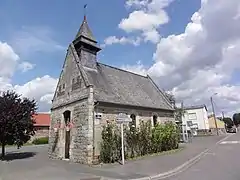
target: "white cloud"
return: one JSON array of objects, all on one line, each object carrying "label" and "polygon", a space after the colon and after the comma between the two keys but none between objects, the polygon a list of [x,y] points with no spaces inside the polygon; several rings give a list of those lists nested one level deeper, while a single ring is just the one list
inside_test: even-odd
[{"label": "white cloud", "polygon": [[131,6],[136,7],[143,7],[147,5],[148,4],[148,0],[127,0],[126,3],[127,8],[128,7],[133,7]]},{"label": "white cloud", "polygon": [[240,100],[239,93],[240,87],[238,83],[232,81],[232,76],[234,72],[239,71],[240,67],[239,59],[240,55],[240,18],[236,18],[239,13],[240,1],[236,0],[229,1],[223,0],[203,0],[201,4],[201,8],[192,16],[191,20],[186,27],[184,33],[177,35],[171,35],[165,38],[162,38],[157,45],[153,58],[155,62],[150,68],[145,68],[145,71],[153,77],[162,88],[172,91],[178,99],[189,105],[206,103],[210,107],[210,98],[215,92],[219,93],[214,97],[217,112],[223,111],[231,113],[240,108]]},{"label": "white cloud", "polygon": [[111,36],[107,37],[104,41],[104,44],[101,45],[101,47],[104,47],[108,45],[116,44],[120,44],[124,45],[127,44],[131,44],[135,46],[138,46],[140,44],[141,40],[141,38],[137,37],[136,39],[124,37],[118,38],[115,36]]},{"label": "white cloud", "polygon": [[27,62],[22,62],[11,46],[6,43],[4,43],[0,42],[0,65],[1,63],[0,70],[0,91],[13,90],[22,95],[29,98],[34,98],[38,102],[40,111],[49,111],[51,103],[51,99],[53,96],[57,82],[57,79],[55,79],[47,75],[42,77],[39,77],[28,82],[22,85],[16,84],[17,85],[12,84],[11,80],[14,74],[19,68],[23,71],[27,71],[35,66]]},{"label": "white cloud", "polygon": [[22,29],[12,35],[11,43],[15,50],[21,55],[27,56],[33,53],[40,52],[48,52],[61,51],[65,49],[65,48],[56,41],[54,39],[54,35],[53,30],[47,27],[23,27]]},{"label": "white cloud", "polygon": [[159,25],[167,23],[169,19],[165,11],[161,10],[156,14],[154,13],[149,13],[145,12],[142,10],[138,10],[131,13],[130,14],[128,18],[122,19],[119,25],[119,27],[127,32],[142,31],[147,31],[150,29],[156,29]]},{"label": "white cloud", "polygon": [[[118,38],[114,36],[111,36],[105,39],[104,43],[105,45],[120,44],[125,45],[123,44],[128,44],[139,45],[141,41],[142,42],[151,42],[155,44],[159,42],[161,36],[158,30],[159,30],[160,26],[169,22],[169,18],[167,13],[164,9],[174,0],[150,0],[152,1],[146,0],[127,0],[125,4],[126,4],[127,8],[132,8],[133,10],[128,16],[128,17],[122,19],[119,24],[118,27],[123,30],[127,33],[131,33],[135,36],[137,37],[136,40],[123,37],[124,38]],[[111,41],[107,44],[106,41]],[[137,43],[136,42],[137,39]]]},{"label": "white cloud", "polygon": [[160,39],[160,35],[157,30],[153,28],[153,29],[146,31],[144,31],[142,35],[143,35],[144,39],[145,42],[149,41],[154,43],[158,43]]},{"label": "white cloud", "polygon": [[35,64],[32,64],[28,62],[24,61],[25,62],[20,63],[18,67],[19,67],[19,68],[22,72],[26,72],[34,68],[35,66]]},{"label": "white cloud", "polygon": [[10,46],[6,43],[4,43],[0,41],[0,77],[9,78],[13,75],[14,72],[18,62],[19,58],[19,57],[14,51],[11,46]]},{"label": "white cloud", "polygon": [[[45,101],[49,96],[49,94],[53,94],[55,90],[57,82],[57,79],[53,78],[48,75],[46,75],[42,77],[37,77],[37,78],[30,81],[22,85],[16,85],[13,87],[16,91],[24,96],[31,98],[35,98],[36,100]],[[48,100],[49,103],[49,98]]]},{"label": "white cloud", "polygon": [[141,62],[142,61],[138,61],[136,65],[124,65],[120,68],[131,72],[138,74],[146,76],[147,74],[147,70]]}]

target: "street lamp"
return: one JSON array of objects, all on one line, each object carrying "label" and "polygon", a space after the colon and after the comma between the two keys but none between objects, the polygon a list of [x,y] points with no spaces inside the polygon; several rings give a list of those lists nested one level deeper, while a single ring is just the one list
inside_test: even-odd
[{"label": "street lamp", "polygon": [[213,96],[212,98],[213,95],[217,95],[217,93],[215,93],[210,97],[210,99],[212,107],[213,114],[215,125],[217,131],[217,135],[219,135],[219,133],[216,119],[214,106],[213,103]]}]

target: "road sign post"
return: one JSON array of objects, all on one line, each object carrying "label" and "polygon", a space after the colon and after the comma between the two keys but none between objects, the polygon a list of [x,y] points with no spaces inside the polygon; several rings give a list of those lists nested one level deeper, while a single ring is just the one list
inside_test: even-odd
[{"label": "road sign post", "polygon": [[120,124],[121,124],[121,140],[122,156],[122,165],[126,164],[125,163],[124,150],[124,126],[123,128],[124,123],[132,122],[132,119],[127,116],[127,115],[123,113],[119,113],[117,117],[117,118],[116,122]]},{"label": "road sign post", "polygon": [[124,150],[124,134],[123,127],[123,123],[121,123],[121,141],[122,155],[122,165],[126,164],[125,163]]}]

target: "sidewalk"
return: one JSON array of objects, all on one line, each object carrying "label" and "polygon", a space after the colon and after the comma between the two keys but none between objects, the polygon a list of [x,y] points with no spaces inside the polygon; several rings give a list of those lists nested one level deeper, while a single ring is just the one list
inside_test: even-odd
[{"label": "sidewalk", "polygon": [[154,156],[144,157],[143,159],[137,160],[127,161],[125,165],[109,165],[101,167],[97,167],[93,168],[91,174],[98,176],[106,177],[112,179],[131,179],[142,178],[148,176],[152,176],[169,171],[183,164],[187,161],[191,159],[199,154],[205,150],[211,147],[220,140],[227,136],[221,135],[223,136],[218,136],[198,137],[193,139],[192,143],[186,144],[184,149],[178,152],[172,154],[166,155]]}]

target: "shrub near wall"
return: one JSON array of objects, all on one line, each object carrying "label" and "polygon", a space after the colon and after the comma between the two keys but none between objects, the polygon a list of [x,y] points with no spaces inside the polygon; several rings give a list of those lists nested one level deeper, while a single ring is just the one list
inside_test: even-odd
[{"label": "shrub near wall", "polygon": [[50,138],[46,137],[39,137],[41,138],[37,138],[32,141],[32,144],[38,145],[43,144],[48,144],[48,139]]},{"label": "shrub near wall", "polygon": [[[126,159],[131,158],[142,156],[149,154],[157,153],[174,149],[178,148],[178,144],[179,132],[175,124],[168,122],[164,124],[157,124],[153,129],[151,125],[151,121],[146,122],[141,122],[139,128],[132,127],[128,128],[125,127],[124,131],[125,143],[125,153]],[[118,128],[115,124],[108,124],[103,128],[102,135],[102,139],[100,157],[101,162],[106,163],[112,163],[121,160],[121,139],[120,132]]]}]

